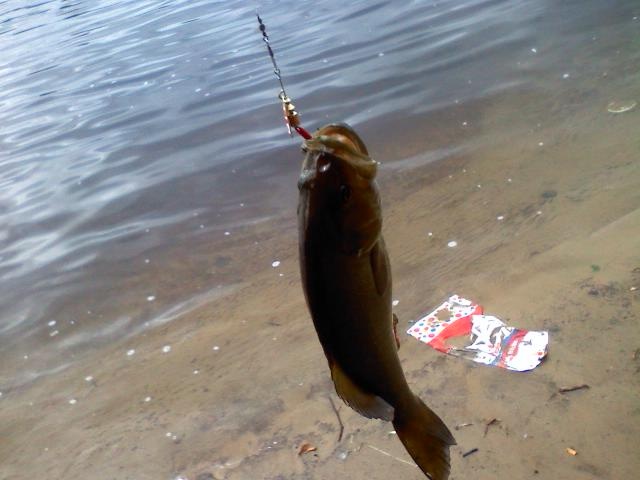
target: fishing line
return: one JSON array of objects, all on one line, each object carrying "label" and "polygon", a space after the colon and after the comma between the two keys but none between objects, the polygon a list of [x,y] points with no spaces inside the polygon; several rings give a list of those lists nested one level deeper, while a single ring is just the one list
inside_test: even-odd
[{"label": "fishing line", "polygon": [[312,137],[304,128],[300,126],[300,117],[291,100],[286,93],[280,70],[277,64],[274,53],[272,49],[265,25],[258,13],[256,11],[256,16],[259,23],[259,28],[262,34],[264,42],[266,46],[274,68],[274,73],[280,84],[281,90],[278,96],[282,103],[283,113],[285,120],[285,122],[289,135],[292,135],[292,128],[305,139],[311,139]]}]

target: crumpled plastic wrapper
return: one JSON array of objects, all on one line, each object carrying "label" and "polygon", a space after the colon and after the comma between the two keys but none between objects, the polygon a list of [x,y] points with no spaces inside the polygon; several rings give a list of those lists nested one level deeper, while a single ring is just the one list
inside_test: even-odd
[{"label": "crumpled plastic wrapper", "polygon": [[[547,354],[549,336],[547,331],[531,331],[510,327],[495,316],[484,315],[483,307],[457,295],[453,295],[432,312],[414,323],[407,333],[424,343],[443,353],[466,358],[475,362],[521,372],[531,370],[540,364]],[[448,344],[447,339],[468,335],[469,344],[461,348]]]}]

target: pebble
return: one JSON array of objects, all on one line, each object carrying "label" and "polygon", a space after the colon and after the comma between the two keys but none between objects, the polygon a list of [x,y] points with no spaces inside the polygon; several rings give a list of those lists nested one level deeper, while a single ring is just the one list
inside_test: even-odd
[{"label": "pebble", "polygon": [[450,248],[453,248],[457,246],[458,245],[456,241],[451,241],[446,245]]},{"label": "pebble", "polygon": [[135,349],[131,349],[126,352],[127,357],[128,356],[133,356],[135,353]]},{"label": "pebble", "polygon": [[146,299],[148,302],[152,302],[157,298],[153,295],[151,295],[146,298]]},{"label": "pebble", "polygon": [[147,403],[151,401],[152,398],[149,396],[148,396],[144,398],[144,402],[148,402]]},{"label": "pebble", "polygon": [[504,217],[505,216],[501,215],[497,217],[497,220],[500,221],[504,220]]},{"label": "pebble", "polygon": [[220,347],[216,345],[215,347],[214,345],[212,349],[215,351],[217,351],[221,348]]},{"label": "pebble", "polygon": [[170,345],[166,345],[162,347],[162,352],[165,353],[169,353],[171,351],[171,347]]},{"label": "pebble", "polygon": [[275,261],[273,261],[271,265],[273,268],[277,268],[280,264],[281,262],[277,260]]},{"label": "pebble", "polygon": [[86,376],[84,380],[87,382],[92,382],[94,379],[94,377],[89,375],[90,376]]},{"label": "pebble", "polygon": [[393,300],[392,303],[393,306],[397,306],[399,304],[399,300]]},{"label": "pebble", "polygon": [[69,399],[68,403],[72,405],[75,405],[77,402],[78,401],[74,398],[70,398],[72,399]]}]

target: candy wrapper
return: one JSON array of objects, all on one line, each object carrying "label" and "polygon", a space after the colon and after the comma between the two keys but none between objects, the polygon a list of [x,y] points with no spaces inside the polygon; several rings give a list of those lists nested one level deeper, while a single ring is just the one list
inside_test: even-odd
[{"label": "candy wrapper", "polygon": [[[453,295],[431,313],[417,321],[407,332],[414,337],[441,352],[456,356],[460,356],[482,364],[492,365],[516,371],[527,371],[536,367],[547,354],[548,340],[548,331],[529,331],[506,326],[501,320],[494,316],[484,315],[482,307],[457,295]],[[456,347],[446,343],[446,339],[468,335],[471,343],[462,348]]]}]

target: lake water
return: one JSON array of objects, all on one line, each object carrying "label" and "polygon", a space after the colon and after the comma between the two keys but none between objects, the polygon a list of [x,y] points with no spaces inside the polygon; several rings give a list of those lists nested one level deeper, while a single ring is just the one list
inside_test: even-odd
[{"label": "lake water", "polygon": [[[288,91],[301,114],[302,125],[311,131],[330,121],[346,121],[355,127],[387,168],[416,168],[492,144],[496,131],[473,129],[481,122],[479,105],[491,104],[495,99],[547,95],[569,106],[600,99],[603,81],[609,82],[610,100],[637,100],[640,45],[640,4],[636,1],[458,0],[391,2],[198,1],[112,0],[80,2],[0,2],[0,297],[0,390],[5,393],[67,369],[97,347],[139,335],[146,328],[167,323],[233,285],[248,280],[240,259],[230,260],[224,250],[240,231],[283,228],[293,237],[300,138],[287,137],[277,97],[279,88],[254,16],[257,6],[266,26]],[[538,112],[536,122],[554,112]]]}]

